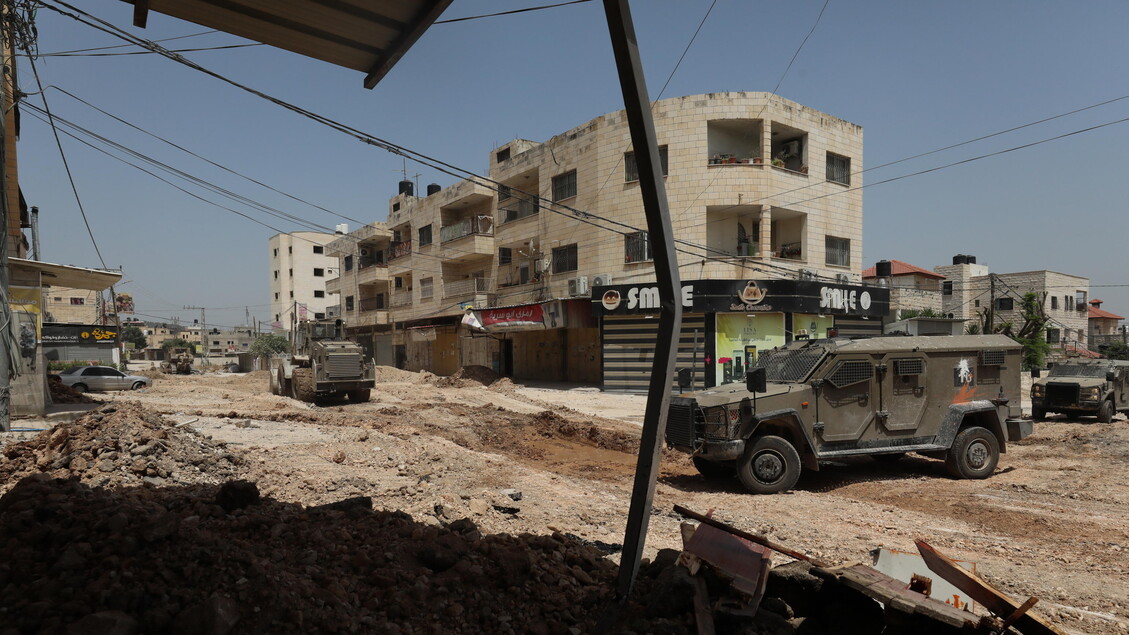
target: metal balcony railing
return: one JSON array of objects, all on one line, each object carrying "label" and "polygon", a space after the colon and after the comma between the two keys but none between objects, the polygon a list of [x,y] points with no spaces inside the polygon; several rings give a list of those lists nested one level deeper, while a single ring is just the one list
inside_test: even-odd
[{"label": "metal balcony railing", "polygon": [[503,214],[503,223],[514,221],[534,215],[538,213],[539,208],[536,202],[532,200],[519,198],[512,198],[504,204],[499,204],[499,209]]},{"label": "metal balcony railing", "polygon": [[464,219],[456,223],[441,228],[441,242],[446,242],[458,239],[467,236],[475,234],[493,235],[493,217],[486,215],[480,215]]},{"label": "metal balcony railing", "polygon": [[362,298],[359,303],[359,310],[362,312],[381,310],[387,309],[387,304],[386,297],[382,294],[368,298]]},{"label": "metal balcony railing", "polygon": [[407,306],[412,304],[412,296],[410,290],[403,290],[401,291],[394,291],[391,295],[389,306],[394,307]]},{"label": "metal balcony railing", "polygon": [[476,278],[444,283],[444,297],[450,297],[477,294],[491,293],[494,286],[494,279],[490,278]]},{"label": "metal balcony railing", "polygon": [[390,249],[389,260],[412,254],[412,241],[409,240],[401,242],[392,244]]}]

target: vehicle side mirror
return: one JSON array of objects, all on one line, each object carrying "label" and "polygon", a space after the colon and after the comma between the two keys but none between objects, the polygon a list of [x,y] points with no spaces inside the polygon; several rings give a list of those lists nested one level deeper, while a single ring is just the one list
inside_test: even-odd
[{"label": "vehicle side mirror", "polygon": [[691,369],[687,368],[682,368],[677,370],[677,380],[679,387],[682,392],[686,392],[691,386]]},{"label": "vehicle side mirror", "polygon": [[1107,371],[1105,378],[1109,382],[1115,382],[1117,378],[1117,375],[1115,371]]},{"label": "vehicle side mirror", "polygon": [[765,368],[756,368],[746,373],[746,388],[748,392],[755,393],[762,393],[767,391],[767,376]]}]

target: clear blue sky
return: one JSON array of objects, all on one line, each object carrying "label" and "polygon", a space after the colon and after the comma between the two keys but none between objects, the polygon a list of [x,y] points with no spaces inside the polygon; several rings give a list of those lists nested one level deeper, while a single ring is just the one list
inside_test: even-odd
[{"label": "clear blue sky", "polygon": [[[1120,0],[1082,3],[957,1],[940,3],[832,1],[777,92],[782,96],[865,127],[865,167],[876,166],[1129,94],[1129,4]],[[542,140],[623,106],[601,2],[588,3],[516,15],[434,26],[374,91],[362,89],[362,74],[265,47],[187,53],[188,58],[236,80],[355,127],[484,175],[490,149],[513,138]],[[974,254],[996,272],[1048,269],[1087,276],[1107,309],[1129,315],[1129,285],[1125,268],[1125,169],[1129,162],[1129,122],[887,184],[881,181],[1129,117],[1129,99],[998,137],[866,173],[864,263],[892,257],[931,269],[959,253]],[[45,93],[55,114],[156,159],[260,202],[329,227],[347,218],[383,222],[403,161],[157,55],[104,57],[42,57],[36,64],[42,80],[227,167],[334,212],[330,214],[249,183],[127,128],[52,88]],[[126,271],[119,291],[132,293],[143,317],[178,315],[188,323],[199,314],[182,305],[207,306],[209,324],[243,323],[244,307],[263,320],[270,314],[267,240],[274,231],[198,200],[64,136],[62,141],[106,265]],[[662,97],[725,91],[771,91],[824,5],[822,0],[779,2],[719,0]],[[43,259],[82,266],[100,266],[65,177],[50,129],[25,111],[19,149],[21,187],[30,205],[40,206]],[[637,0],[632,4],[648,85],[655,98],[710,5],[707,1]],[[122,44],[117,39],[44,9],[37,14],[40,53]],[[90,0],[77,5],[109,22],[151,40],[203,32],[198,26],[151,13],[148,30],[131,27],[132,6],[116,0]],[[531,6],[540,2],[454,0],[444,19]],[[215,34],[164,43],[170,49],[242,43],[231,35]],[[194,191],[288,232],[301,228],[185,185]],[[409,163],[410,178],[449,186],[453,178]],[[25,59],[19,75],[24,92],[37,92]]]}]

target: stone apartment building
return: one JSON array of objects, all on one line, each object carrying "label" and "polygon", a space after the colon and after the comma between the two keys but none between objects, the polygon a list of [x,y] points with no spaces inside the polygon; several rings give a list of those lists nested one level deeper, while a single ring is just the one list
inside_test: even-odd
[{"label": "stone apartment building", "polygon": [[[340,293],[342,315],[352,332],[381,363],[448,374],[467,364],[482,364],[519,378],[598,382],[611,389],[645,389],[658,308],[648,303],[655,280],[634,155],[623,110],[594,119],[543,142],[515,139],[491,151],[489,181],[465,180],[444,189],[432,184],[421,197],[407,181],[390,201],[387,221],[368,225],[327,245],[327,252],[340,258],[341,276],[327,284],[327,293]],[[729,92],[656,101],[652,108],[678,254],[685,311],[679,364],[694,369],[696,386],[713,385],[736,378],[757,352],[799,337],[825,336],[832,329],[879,327],[888,304],[887,290],[860,286],[862,243],[862,127],[768,93]]]},{"label": "stone apartment building", "polygon": [[58,323],[77,324],[96,324],[101,323],[104,311],[102,293],[98,291],[54,286],[43,289],[44,304],[46,312],[45,321]]},{"label": "stone apartment building", "polygon": [[883,262],[888,263],[889,270],[878,271],[884,267],[882,263],[864,270],[861,275],[864,283],[889,286],[890,292],[891,315],[887,316],[890,321],[902,320],[902,313],[909,311],[931,311],[937,314],[942,314],[941,287],[945,276],[900,260],[893,259]]},{"label": "stone apartment building", "polygon": [[328,307],[337,303],[332,294],[326,291],[326,281],[337,275],[338,260],[326,254],[324,246],[339,236],[333,234],[303,231],[273,235],[268,243],[271,276],[270,281],[272,326],[276,329],[289,329],[293,317],[316,319],[325,318]]},{"label": "stone apartment building", "polygon": [[1129,333],[1120,322],[1126,318],[1101,308],[1103,301],[1099,299],[1090,299],[1088,313],[1088,325],[1089,345],[1090,351],[1101,352],[1110,345],[1115,343],[1124,344],[1129,343]]}]

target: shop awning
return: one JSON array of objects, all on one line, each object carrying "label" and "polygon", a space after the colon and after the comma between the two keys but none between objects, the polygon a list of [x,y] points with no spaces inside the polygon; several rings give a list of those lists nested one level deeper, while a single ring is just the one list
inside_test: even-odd
[{"label": "shop awning", "polygon": [[41,284],[45,286],[56,286],[97,291],[104,290],[119,281],[123,277],[121,272],[93,269],[14,258],[9,258],[9,265],[14,269],[21,268],[38,272],[41,277]]},{"label": "shop awning", "polygon": [[364,87],[371,89],[385,76],[450,4],[450,0],[122,0],[133,5],[134,26],[145,28],[149,11],[154,11],[347,68],[366,73]]}]

